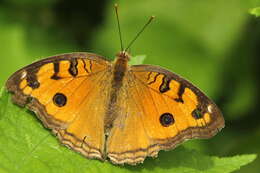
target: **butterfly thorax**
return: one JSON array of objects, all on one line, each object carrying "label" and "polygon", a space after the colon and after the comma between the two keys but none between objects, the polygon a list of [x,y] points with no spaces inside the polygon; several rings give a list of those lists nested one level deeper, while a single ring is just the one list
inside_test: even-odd
[{"label": "butterfly thorax", "polygon": [[109,94],[109,98],[108,102],[107,111],[105,117],[105,123],[104,121],[105,127],[105,133],[108,135],[113,125],[114,120],[115,120],[118,115],[117,110],[118,109],[117,106],[118,95],[120,92],[121,88],[122,88],[125,75],[128,69],[128,62],[130,58],[130,56],[127,52],[123,51],[120,51],[116,56],[115,60],[113,64],[112,72],[111,89]]},{"label": "butterfly thorax", "polygon": [[127,52],[121,51],[123,52],[118,53],[116,56],[113,67],[113,73],[112,88],[120,88],[122,84],[122,82],[128,67],[128,62],[130,57]]}]

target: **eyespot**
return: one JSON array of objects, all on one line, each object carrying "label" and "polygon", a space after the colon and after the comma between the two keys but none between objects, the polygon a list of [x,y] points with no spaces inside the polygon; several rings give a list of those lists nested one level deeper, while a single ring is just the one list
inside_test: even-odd
[{"label": "eyespot", "polygon": [[27,73],[26,79],[29,87],[33,88],[31,89],[36,89],[40,87],[40,84],[37,79],[36,75],[32,74],[28,75]]},{"label": "eyespot", "polygon": [[200,109],[196,108],[192,113],[192,115],[195,119],[199,119],[203,117],[203,115]]},{"label": "eyespot", "polygon": [[54,102],[56,106],[61,107],[65,106],[67,101],[67,99],[65,95],[61,93],[56,93],[53,98],[53,102]]},{"label": "eyespot", "polygon": [[32,88],[33,89],[39,88],[40,84],[38,81],[29,81],[28,84],[28,86]]},{"label": "eyespot", "polygon": [[160,117],[160,122],[162,126],[167,127],[173,124],[175,121],[172,114],[170,113],[163,113]]}]

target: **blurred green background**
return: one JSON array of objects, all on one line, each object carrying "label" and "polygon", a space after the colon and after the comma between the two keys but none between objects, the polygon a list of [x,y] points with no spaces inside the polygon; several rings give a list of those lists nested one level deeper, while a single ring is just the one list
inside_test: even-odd
[{"label": "blurred green background", "polygon": [[[144,63],[158,65],[167,68],[184,77],[200,88],[217,103],[223,112],[226,122],[226,127],[215,137],[209,140],[198,140],[186,142],[185,146],[210,154],[220,156],[230,156],[242,154],[256,153],[260,154],[260,117],[259,113],[260,83],[260,19],[248,14],[249,9],[260,5],[260,1],[254,0],[169,0],[133,0],[123,1],[101,0],[97,1],[85,0],[76,0],[72,1],[58,0],[0,0],[0,75],[0,85],[3,86],[8,76],[20,68],[36,60],[56,54],[80,51],[95,52],[111,59],[120,49],[116,20],[113,6],[115,2],[119,3],[120,20],[124,44],[128,43],[145,23],[152,14],[157,17],[131,48],[131,55],[147,55]],[[260,158],[258,157],[254,162],[242,168],[238,173],[260,172]]]}]

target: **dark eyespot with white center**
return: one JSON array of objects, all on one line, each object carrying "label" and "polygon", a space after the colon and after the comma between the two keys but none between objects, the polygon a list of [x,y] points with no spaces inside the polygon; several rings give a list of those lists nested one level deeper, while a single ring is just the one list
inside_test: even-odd
[{"label": "dark eyespot with white center", "polygon": [[203,115],[200,109],[196,108],[192,113],[192,115],[195,119],[199,119],[203,117]]}]

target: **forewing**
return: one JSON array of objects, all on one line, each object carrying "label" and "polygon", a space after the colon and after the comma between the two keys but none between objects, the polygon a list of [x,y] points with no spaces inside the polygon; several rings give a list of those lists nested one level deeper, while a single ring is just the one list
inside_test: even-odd
[{"label": "forewing", "polygon": [[6,84],[7,90],[13,93],[12,101],[21,106],[27,106],[31,111],[35,112],[37,116],[43,123],[45,127],[52,129],[55,134],[57,134],[61,142],[69,146],[73,149],[80,152],[87,157],[93,157],[102,159],[104,147],[104,133],[103,124],[105,107],[108,87],[104,83],[110,75],[111,66],[110,62],[95,54],[83,53],[72,53],[70,54],[65,54],[52,57],[36,62],[14,73],[8,80]]}]

